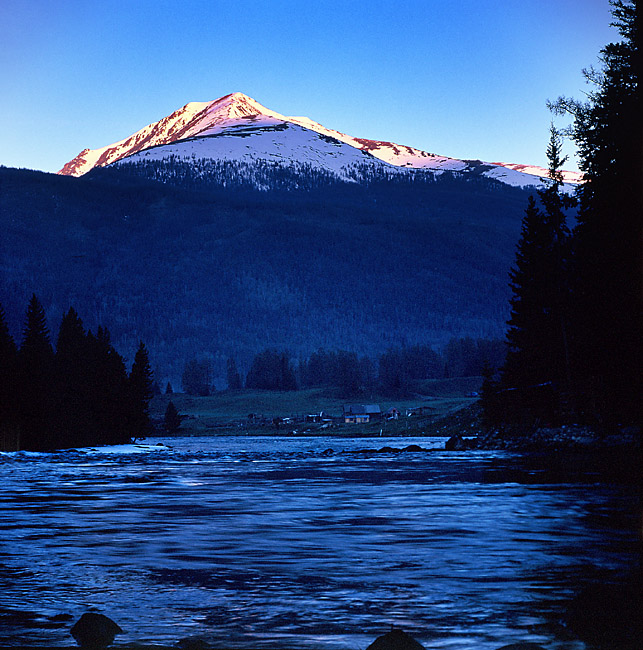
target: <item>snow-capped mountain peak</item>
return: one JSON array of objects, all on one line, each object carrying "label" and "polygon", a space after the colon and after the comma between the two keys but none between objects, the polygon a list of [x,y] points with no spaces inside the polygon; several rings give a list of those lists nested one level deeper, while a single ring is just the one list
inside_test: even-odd
[{"label": "snow-capped mountain peak", "polygon": [[[210,102],[191,102],[155,123],[150,124],[123,140],[99,149],[85,149],[59,171],[60,174],[79,176],[98,166],[108,165],[137,154],[162,158],[166,155],[193,156],[218,159],[271,160],[280,164],[310,164],[337,172],[341,169],[364,159],[364,154],[371,160],[399,168],[422,169],[439,173],[446,171],[465,172],[473,170],[511,185],[529,186],[541,184],[547,170],[532,166],[460,160],[389,142],[354,137],[326,127],[306,117],[289,117],[269,109],[250,97],[240,92],[235,92]],[[251,133],[255,136],[241,148],[238,136],[248,137]],[[201,142],[194,145],[194,140],[208,138],[209,143]],[[569,176],[566,180],[578,183],[578,177]],[[349,146],[337,149],[340,144]],[[218,137],[217,142],[210,140]]]},{"label": "snow-capped mountain peak", "polygon": [[157,122],[148,125],[128,138],[102,148],[93,150],[85,149],[59,171],[60,174],[78,176],[84,174],[94,167],[106,165],[150,147],[167,144],[188,138],[213,134],[231,126],[238,126],[249,121],[254,122],[276,123],[280,119],[271,111],[243,93],[236,92],[211,102],[191,102]]}]

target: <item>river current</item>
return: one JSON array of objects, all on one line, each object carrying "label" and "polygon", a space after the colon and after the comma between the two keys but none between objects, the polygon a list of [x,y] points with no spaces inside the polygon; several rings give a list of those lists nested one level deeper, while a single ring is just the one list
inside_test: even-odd
[{"label": "river current", "polygon": [[[580,587],[621,574],[636,562],[636,488],[571,469],[564,477],[505,452],[444,452],[444,438],[386,439],[203,437],[147,441],[142,445],[44,454],[20,452],[0,455],[0,645],[70,645],[69,627],[84,611],[99,611],[113,618],[125,631],[116,641],[173,645],[180,639],[198,637],[215,647],[298,648],[361,650],[394,625],[404,629],[427,647],[446,650],[491,650],[516,641],[531,641],[552,649],[580,650],[586,647],[562,624],[563,607]],[[385,446],[404,447],[413,443],[431,451],[375,451]]]}]

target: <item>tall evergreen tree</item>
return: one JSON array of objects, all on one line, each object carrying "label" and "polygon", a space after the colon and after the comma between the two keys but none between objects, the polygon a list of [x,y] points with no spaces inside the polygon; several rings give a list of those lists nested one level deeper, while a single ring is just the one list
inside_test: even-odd
[{"label": "tall evergreen tree", "polygon": [[601,70],[591,68],[584,73],[591,88],[586,102],[561,97],[551,107],[557,114],[571,114],[573,123],[568,132],[577,145],[584,182],[579,189],[580,202],[578,224],[574,232],[574,334],[573,360],[576,368],[577,396],[587,418],[607,422],[620,419],[637,420],[640,414],[641,378],[641,333],[643,329],[641,310],[641,257],[643,198],[641,191],[643,184],[643,146],[642,109],[638,84],[640,57],[638,46],[639,20],[637,16],[637,2],[630,0],[612,0],[612,14],[622,40],[608,45],[600,51]]},{"label": "tall evergreen tree", "polygon": [[54,377],[54,355],[44,309],[34,293],[28,305],[22,341],[17,360],[17,386],[19,415],[21,426],[21,444],[24,449],[45,450],[55,447],[54,428],[52,424],[53,408],[51,393]]},{"label": "tall evergreen tree", "polygon": [[86,444],[115,444],[128,442],[131,436],[130,430],[133,410],[129,381],[124,361],[111,344],[108,330],[99,326],[96,335],[90,332],[87,334],[89,379],[89,401],[92,411],[92,423],[91,432],[86,439]]},{"label": "tall evergreen tree", "polygon": [[53,358],[53,349],[51,343],[49,330],[44,309],[35,294],[33,294],[28,305],[23,333],[23,338],[20,350],[20,356],[26,360],[47,358],[50,363]]},{"label": "tall evergreen tree", "polygon": [[164,428],[168,433],[173,434],[177,432],[181,425],[182,419],[175,406],[173,402],[169,400],[164,416]]},{"label": "tall evergreen tree", "polygon": [[508,352],[503,371],[502,385],[513,392],[505,395],[519,411],[537,418],[556,419],[560,414],[560,395],[569,393],[570,385],[569,346],[569,292],[568,288],[569,234],[565,221],[565,209],[572,206],[573,199],[561,193],[562,177],[560,169],[565,159],[561,155],[561,139],[552,124],[547,152],[549,163],[549,185],[543,190],[537,191],[542,208],[530,197],[523,221],[514,267],[510,270],[510,284],[513,294],[511,301],[511,315],[507,334]]},{"label": "tall evergreen tree", "polygon": [[149,402],[153,395],[153,375],[149,361],[149,355],[144,343],[140,342],[135,357],[129,377],[129,386],[131,409],[131,437],[136,438],[146,437],[151,431],[151,422],[149,414]]},{"label": "tall evergreen tree", "polygon": [[70,447],[84,444],[88,429],[93,427],[93,418],[92,405],[89,390],[88,346],[86,333],[82,321],[74,309],[70,308],[62,319],[57,340],[55,358],[55,384],[53,391],[56,404],[57,446]]}]

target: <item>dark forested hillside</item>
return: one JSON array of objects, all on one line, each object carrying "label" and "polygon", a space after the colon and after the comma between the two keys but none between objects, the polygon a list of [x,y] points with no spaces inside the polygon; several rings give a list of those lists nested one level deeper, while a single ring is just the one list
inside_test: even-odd
[{"label": "dark forested hillside", "polygon": [[244,170],[231,163],[207,171],[174,161],[145,168],[127,165],[97,170],[79,179],[0,167],[0,296],[12,334],[19,334],[25,305],[33,291],[39,295],[50,321],[56,323],[72,304],[83,314],[86,327],[107,326],[117,350],[134,350],[139,340],[146,340],[158,378],[179,379],[186,359],[211,358],[215,375],[225,378],[227,358],[234,357],[244,372],[256,353],[267,348],[289,349],[295,359],[320,348],[349,350],[373,356],[399,344],[443,345],[453,336],[502,337],[508,310],[507,277],[519,231],[527,193],[480,177],[464,178],[452,175],[407,174],[366,178],[361,183],[341,182],[310,172],[267,168],[250,184]]}]

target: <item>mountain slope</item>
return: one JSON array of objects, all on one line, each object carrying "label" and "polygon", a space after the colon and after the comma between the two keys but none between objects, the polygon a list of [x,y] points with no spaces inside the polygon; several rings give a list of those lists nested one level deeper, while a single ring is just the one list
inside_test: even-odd
[{"label": "mountain slope", "polygon": [[234,161],[247,164],[270,164],[295,168],[305,165],[317,170],[324,170],[343,180],[349,179],[351,170],[364,165],[372,169],[381,167],[382,163],[368,154],[340,141],[291,123],[279,123],[267,125],[237,126],[212,135],[203,135],[145,149],[120,160],[115,161],[114,165],[125,165],[145,161],[160,161],[177,159],[189,162],[206,159],[221,161]]},{"label": "mountain slope", "polygon": [[441,346],[454,336],[502,337],[508,309],[508,274],[528,193],[478,176],[465,179],[448,174],[372,176],[367,184],[339,182],[332,175],[308,169],[300,175],[289,168],[266,167],[260,182],[276,189],[266,193],[235,182],[238,162],[216,163],[219,182],[209,183],[208,170],[188,163],[154,161],[150,166],[164,177],[174,173],[172,184],[153,182],[147,173],[137,177],[135,165],[111,165],[79,178],[0,169],[0,297],[15,337],[19,337],[26,304],[35,291],[46,308],[52,333],[57,329],[62,314],[72,304],[90,328],[106,325],[118,350],[131,358],[140,339],[146,342],[159,375],[177,384],[186,359],[211,357],[216,375],[225,376],[225,359],[231,354],[246,371],[254,354],[266,348],[290,349],[294,358],[306,357],[318,348],[350,350],[374,356],[395,345],[422,343]]},{"label": "mountain slope", "polygon": [[[283,165],[304,164],[335,171],[339,177],[349,177],[343,167],[350,167],[356,161],[355,150],[373,159],[373,165],[382,164],[396,168],[415,169],[439,173],[446,171],[467,173],[473,170],[510,185],[522,187],[538,185],[547,171],[537,167],[461,160],[438,155],[395,143],[353,137],[322,125],[306,117],[288,117],[267,108],[246,95],[237,92],[208,103],[191,102],[160,121],[145,127],[128,138],[103,148],[83,151],[60,170],[59,174],[79,176],[94,168],[111,164],[124,159],[130,159],[145,151],[148,158],[159,159],[173,155],[186,158],[223,156],[222,160],[270,160]],[[181,142],[195,142],[205,138],[218,140],[196,145],[177,146]],[[245,137],[258,136],[237,147],[231,138]],[[168,147],[174,145],[148,155],[149,148]],[[325,160],[325,155],[330,152],[332,160]]]}]

